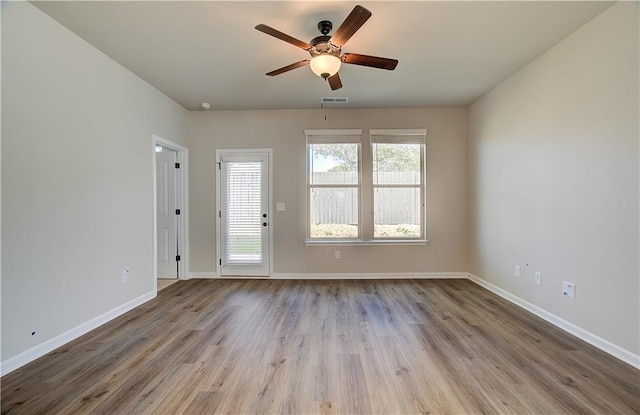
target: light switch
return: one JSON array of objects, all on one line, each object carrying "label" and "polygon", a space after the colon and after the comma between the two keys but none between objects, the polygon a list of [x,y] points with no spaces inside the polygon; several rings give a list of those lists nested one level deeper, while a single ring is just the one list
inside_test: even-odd
[{"label": "light switch", "polygon": [[281,202],[278,202],[276,205],[276,210],[279,211],[285,211],[285,203]]}]

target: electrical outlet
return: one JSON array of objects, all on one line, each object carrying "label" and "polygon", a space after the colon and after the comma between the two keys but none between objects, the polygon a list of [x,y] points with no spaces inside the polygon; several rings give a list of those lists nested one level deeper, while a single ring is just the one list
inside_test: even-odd
[{"label": "electrical outlet", "polygon": [[128,281],[129,275],[129,271],[130,270],[126,269],[122,271],[121,280],[123,283]]},{"label": "electrical outlet", "polygon": [[341,252],[338,250],[337,249],[334,253],[334,258],[336,259],[340,259],[341,257]]},{"label": "electrical outlet", "polygon": [[535,281],[537,285],[542,285],[542,274],[539,272],[535,272]]},{"label": "electrical outlet", "polygon": [[517,265],[515,267],[515,275],[516,277],[520,277],[521,275],[521,266]]},{"label": "electrical outlet", "polygon": [[564,297],[565,296],[572,298],[575,298],[575,291],[576,287],[574,283],[563,281],[563,289],[562,293]]}]

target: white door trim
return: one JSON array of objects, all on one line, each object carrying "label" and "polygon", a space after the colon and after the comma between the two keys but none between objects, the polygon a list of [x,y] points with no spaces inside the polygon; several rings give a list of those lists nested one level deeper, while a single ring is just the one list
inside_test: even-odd
[{"label": "white door trim", "polygon": [[176,181],[176,186],[178,195],[176,201],[180,207],[181,213],[179,219],[180,225],[177,230],[178,238],[178,251],[181,257],[178,266],[179,279],[186,279],[188,274],[189,252],[189,237],[188,202],[189,198],[188,175],[188,161],[189,157],[188,148],[182,146],[178,144],[155,135],[152,135],[152,183],[153,195],[152,204],[153,208],[152,245],[153,289],[157,293],[157,206],[156,208],[157,192],[156,161],[155,148],[158,144],[177,152],[177,162],[180,163],[180,173]]},{"label": "white door trim", "polygon": [[221,176],[218,167],[222,153],[266,153],[269,161],[267,207],[268,205],[269,231],[269,276],[273,275],[273,245],[274,223],[272,203],[273,181],[273,152],[271,148],[253,148],[251,149],[217,149],[216,152],[215,174],[216,178],[216,204],[214,213],[216,220],[216,250],[215,254],[216,268],[216,276],[221,277],[221,268],[219,260],[222,254],[220,247],[221,247],[220,219],[217,213],[221,210],[220,201],[221,203],[221,187],[220,182]]}]

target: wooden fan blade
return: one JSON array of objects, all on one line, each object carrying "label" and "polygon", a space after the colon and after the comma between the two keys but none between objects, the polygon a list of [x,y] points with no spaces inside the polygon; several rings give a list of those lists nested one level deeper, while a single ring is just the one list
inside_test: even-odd
[{"label": "wooden fan blade", "polygon": [[342,62],[349,64],[352,64],[376,68],[390,70],[394,70],[398,64],[398,60],[372,56],[350,53],[345,53],[341,58]]},{"label": "wooden fan blade", "polygon": [[337,73],[327,79],[330,86],[331,90],[336,90],[342,88],[342,83],[338,73]]},{"label": "wooden fan blade", "polygon": [[310,60],[308,59],[306,60],[300,61],[281,68],[275,70],[270,72],[266,73],[267,76],[275,76],[294,69],[304,66],[309,65]]},{"label": "wooden fan blade", "polygon": [[263,24],[259,24],[254,28],[257,30],[274,37],[289,43],[304,50],[310,50],[312,46],[307,43],[292,37],[286,34],[268,26]]},{"label": "wooden fan blade", "polygon": [[353,35],[372,15],[370,11],[358,4],[347,17],[345,20],[335,32],[330,40],[332,44],[338,47],[342,47]]}]

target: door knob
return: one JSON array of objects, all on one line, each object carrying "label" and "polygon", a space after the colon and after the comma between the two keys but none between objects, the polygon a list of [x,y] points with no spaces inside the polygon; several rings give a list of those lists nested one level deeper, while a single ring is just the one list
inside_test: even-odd
[{"label": "door knob", "polygon": [[265,222],[264,221],[262,225],[265,227],[267,226],[267,223]]}]

